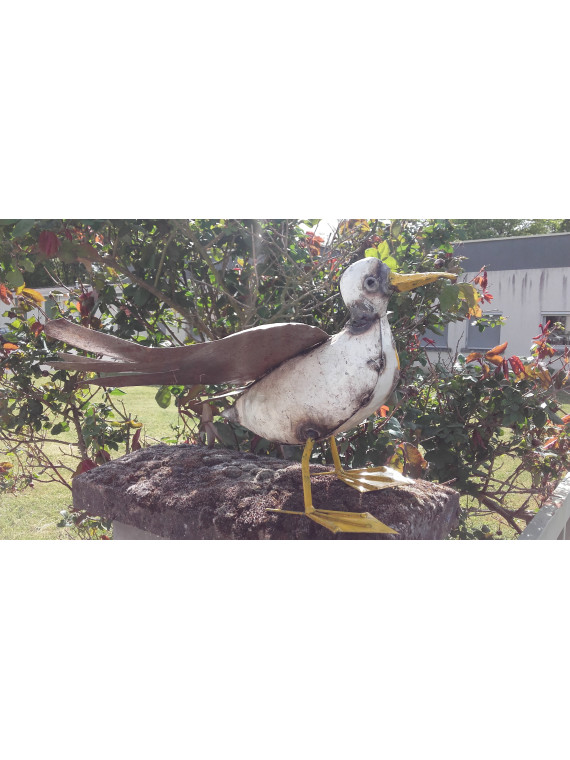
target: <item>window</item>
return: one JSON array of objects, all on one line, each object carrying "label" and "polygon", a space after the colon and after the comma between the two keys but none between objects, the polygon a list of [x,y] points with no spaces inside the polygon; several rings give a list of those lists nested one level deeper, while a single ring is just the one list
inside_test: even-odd
[{"label": "window", "polygon": [[548,322],[550,322],[550,328],[554,327],[557,323],[561,323],[556,326],[549,339],[549,343],[555,347],[558,346],[565,346],[570,345],[570,314],[544,314],[542,317],[542,323],[544,326]]},{"label": "window", "polygon": [[[429,329],[421,336],[420,342],[421,346],[429,350],[430,349],[434,350],[439,349],[448,350],[448,325],[445,325],[442,336]],[[426,341],[435,341],[433,344]],[[424,338],[428,340],[424,340]]]},{"label": "window", "polygon": [[[476,325],[472,325],[471,320],[468,324],[466,348],[473,350],[488,350],[500,344],[501,342],[500,338],[501,324],[494,327],[487,327],[481,332]],[[485,316],[500,318],[501,314],[496,313],[490,314],[485,313]]]}]

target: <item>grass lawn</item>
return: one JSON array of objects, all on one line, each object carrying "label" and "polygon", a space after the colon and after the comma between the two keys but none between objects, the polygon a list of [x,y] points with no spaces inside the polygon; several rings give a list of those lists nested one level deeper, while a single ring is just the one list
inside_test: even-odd
[{"label": "grass lawn", "polygon": [[[61,517],[60,511],[71,507],[71,491],[65,486],[55,483],[36,483],[33,487],[14,495],[0,496],[0,540],[21,539],[76,539],[77,535],[75,531],[65,527],[58,527]],[[173,435],[171,427],[179,419],[174,405],[162,410],[154,401],[156,388],[149,387],[125,388],[126,394],[123,398],[126,407],[133,417],[144,424],[143,433],[149,442],[158,442]],[[480,528],[486,524],[493,532],[500,531],[499,538],[515,538],[515,531],[499,516],[472,516],[469,521],[469,527]],[[59,436],[62,444],[48,443],[45,449],[48,455],[75,469],[78,461],[69,456],[72,433],[64,433]],[[570,395],[566,394],[558,398],[566,414],[570,413]],[[514,466],[506,457],[505,474]],[[461,497],[462,507],[470,506],[468,497]],[[121,456],[125,451],[118,451],[112,456]]]},{"label": "grass lawn", "polygon": [[[70,489],[58,483],[35,483],[33,487],[12,495],[0,495],[0,540],[13,539],[77,539],[76,531],[56,525],[62,518],[60,511],[69,508],[72,502]],[[119,398],[124,399],[125,406],[133,417],[144,424],[143,433],[149,442],[157,441],[173,435],[170,425],[177,422],[178,417],[176,408],[173,404],[166,409],[162,409],[153,401],[157,388],[149,387],[126,388],[126,395]],[[45,450],[50,458],[58,460],[76,470],[77,460],[69,456],[70,450],[69,442],[73,436],[72,432],[60,434],[61,445],[53,443],[46,444]],[[112,452],[113,457],[122,455],[124,451]]]}]

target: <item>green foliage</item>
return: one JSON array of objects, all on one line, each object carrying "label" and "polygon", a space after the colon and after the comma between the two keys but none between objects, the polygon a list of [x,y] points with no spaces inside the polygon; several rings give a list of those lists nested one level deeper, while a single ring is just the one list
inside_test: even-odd
[{"label": "green foliage", "polygon": [[[122,447],[138,447],[140,425],[122,404],[123,391],[81,388],[82,374],[47,371],[44,362],[62,348],[57,342],[47,342],[42,330],[47,314],[29,287],[48,281],[64,294],[59,303],[44,304],[51,313],[150,347],[216,339],[260,324],[293,321],[316,325],[332,334],[340,330],[348,318],[337,289],[341,271],[360,257],[374,255],[401,273],[427,272],[462,273],[450,241],[482,230],[464,220],[351,220],[343,222],[327,242],[312,230],[318,220],[208,220],[6,220],[0,224],[0,293],[9,322],[0,351],[0,481],[6,489],[23,488],[36,479],[50,477],[69,486],[73,475],[103,463]],[[518,365],[507,367],[501,354],[452,358],[448,365],[433,364],[419,339],[428,329],[441,334],[448,323],[471,318],[483,329],[488,322],[479,305],[486,291],[480,279],[472,283],[438,281],[414,291],[392,296],[389,317],[401,361],[401,383],[387,407],[357,428],[339,437],[339,447],[347,465],[383,464],[406,451],[404,444],[413,445],[430,465],[425,477],[452,485],[519,531],[568,463],[566,427],[555,402],[555,392],[566,383],[566,371],[548,368],[547,334],[534,355]],[[156,389],[155,401],[163,409],[176,405],[180,422],[170,441],[205,439],[210,443],[299,459],[297,447],[282,447],[222,421],[218,414],[230,403],[223,388],[164,386]],[[45,443],[72,432],[77,467],[62,466],[45,455]],[[497,473],[505,456],[520,462],[504,484]],[[513,492],[523,496],[523,508],[508,503]],[[458,536],[482,538],[462,525]],[[330,457],[316,449],[314,458]],[[533,229],[520,224],[508,229]],[[486,220],[498,230],[498,220]]]},{"label": "green foliage", "polygon": [[523,219],[454,219],[457,238],[461,240],[470,240],[500,237],[546,234],[558,232],[570,231],[570,220],[560,219],[555,220]]}]

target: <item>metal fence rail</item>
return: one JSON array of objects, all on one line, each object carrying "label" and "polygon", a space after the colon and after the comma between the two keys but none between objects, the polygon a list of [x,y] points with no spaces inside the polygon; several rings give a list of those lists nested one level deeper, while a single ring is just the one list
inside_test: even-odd
[{"label": "metal fence rail", "polygon": [[531,521],[520,535],[517,540],[570,540],[570,472],[559,484],[550,498]]}]

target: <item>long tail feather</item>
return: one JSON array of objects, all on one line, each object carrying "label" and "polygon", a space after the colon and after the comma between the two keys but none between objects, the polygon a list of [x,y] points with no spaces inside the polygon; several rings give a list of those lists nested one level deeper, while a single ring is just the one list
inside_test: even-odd
[{"label": "long tail feather", "polygon": [[[110,360],[90,358],[67,353],[57,353],[61,360],[51,364],[58,369],[67,369],[77,371],[112,373],[129,372],[139,372],[148,373],[149,367],[149,361],[123,362]],[[171,369],[175,370],[176,366]]]},{"label": "long tail feather", "polygon": [[140,373],[113,375],[87,380],[79,384],[83,386],[94,385],[105,387],[140,386],[153,385],[185,385],[190,384],[173,371],[168,372]]},{"label": "long tail feather", "polygon": [[50,338],[54,338],[68,343],[78,348],[96,353],[103,354],[128,361],[143,360],[153,349],[78,325],[62,318],[48,321],[45,326],[45,334]]}]

